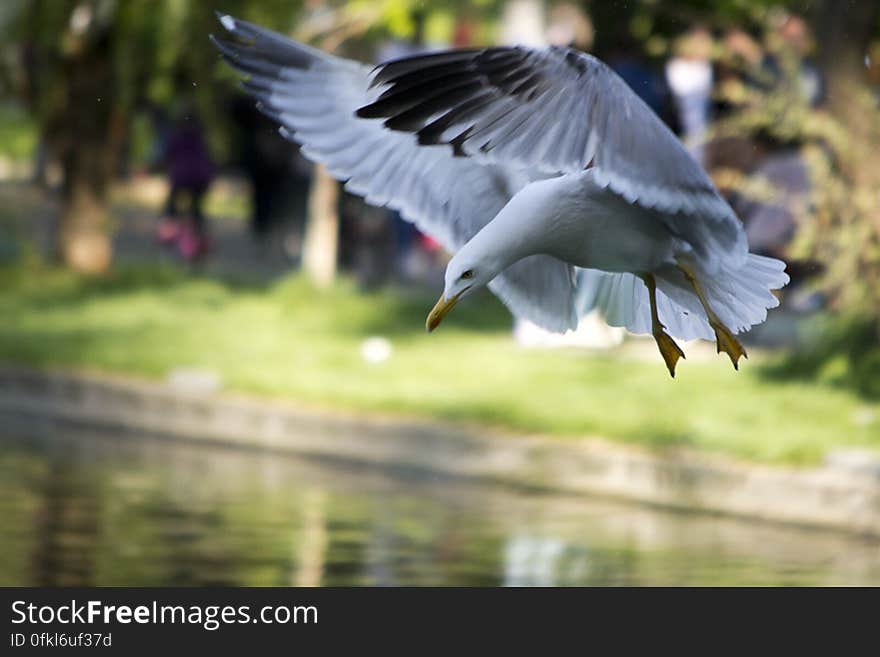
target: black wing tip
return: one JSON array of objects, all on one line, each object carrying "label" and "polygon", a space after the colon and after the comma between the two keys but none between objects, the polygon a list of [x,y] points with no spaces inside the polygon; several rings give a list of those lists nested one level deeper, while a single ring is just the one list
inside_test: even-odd
[{"label": "black wing tip", "polygon": [[377,115],[374,108],[374,104],[370,104],[361,107],[356,110],[355,115],[359,118],[366,119],[381,118],[381,115]]},{"label": "black wing tip", "polygon": [[426,68],[438,63],[453,61],[462,61],[467,60],[486,50],[486,48],[478,47],[474,48],[456,48],[412,54],[390,59],[375,66],[371,73],[373,77],[372,86],[382,83],[393,83],[398,76],[403,75],[410,71],[413,65],[422,64],[416,68]]},{"label": "black wing tip", "polygon": [[419,146],[427,146],[436,145],[439,143],[438,139],[436,135],[432,133],[427,131],[427,126],[415,133],[417,138]]},{"label": "black wing tip", "polygon": [[380,84],[378,77],[384,67],[384,64],[376,64],[369,73],[370,81],[368,87],[368,91],[374,88]]},{"label": "black wing tip", "polygon": [[355,111],[355,115],[359,118],[364,119],[389,119],[393,117],[393,112],[389,113],[383,105],[382,103],[374,102],[359,108]]}]

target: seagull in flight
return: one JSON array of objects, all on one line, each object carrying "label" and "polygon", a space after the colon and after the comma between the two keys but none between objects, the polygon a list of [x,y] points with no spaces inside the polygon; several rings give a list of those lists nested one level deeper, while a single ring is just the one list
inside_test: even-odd
[{"label": "seagull in flight", "polygon": [[444,290],[425,323],[432,332],[462,297],[485,285],[516,315],[556,333],[576,328],[580,317],[598,307],[609,324],[653,336],[671,376],[683,352],[674,340],[713,339],[736,367],[746,352],[735,336],[764,321],[778,300],[772,292],[789,282],[782,261],[750,253],[743,225],[707,175],[670,130],[616,74],[596,57],[568,48],[493,47],[444,51],[407,57],[371,67],[321,51],[246,21],[220,14],[226,37],[212,39],[224,59],[245,76],[243,87],[257,99],[260,110],[279,123],[281,133],[368,203],[392,208],[454,254],[446,268]]}]

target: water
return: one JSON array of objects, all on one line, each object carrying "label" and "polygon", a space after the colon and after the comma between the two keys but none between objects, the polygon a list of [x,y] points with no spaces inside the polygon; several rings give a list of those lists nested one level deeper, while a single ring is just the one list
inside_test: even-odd
[{"label": "water", "polygon": [[232,448],[196,446],[133,434],[89,431],[63,426],[0,421],[0,497],[0,585],[719,585],[880,584],[880,541],[703,515],[675,513],[581,497],[532,493],[468,481],[314,461]]}]

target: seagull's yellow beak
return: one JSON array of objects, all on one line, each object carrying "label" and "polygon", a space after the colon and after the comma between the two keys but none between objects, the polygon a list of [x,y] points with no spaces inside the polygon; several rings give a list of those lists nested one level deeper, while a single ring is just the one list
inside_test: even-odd
[{"label": "seagull's yellow beak", "polygon": [[466,289],[447,300],[442,293],[437,302],[429,314],[426,320],[426,328],[428,332],[432,332],[442,321],[445,317],[453,308]]}]

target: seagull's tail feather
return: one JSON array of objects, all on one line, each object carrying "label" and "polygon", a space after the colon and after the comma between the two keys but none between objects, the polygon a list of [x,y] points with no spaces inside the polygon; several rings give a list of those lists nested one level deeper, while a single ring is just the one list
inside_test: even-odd
[{"label": "seagull's tail feather", "polygon": [[[698,269],[697,275],[710,306],[728,328],[735,333],[742,332],[766,319],[768,309],[778,305],[778,301],[771,291],[783,287],[789,279],[782,261],[750,253],[743,266],[731,271],[722,269],[710,276]],[[601,310],[608,325],[624,327],[635,334],[649,334],[651,330],[650,306],[647,288],[641,279],[630,273],[611,273],[594,270],[578,270],[578,312],[582,315],[595,308]],[[698,298],[679,270],[672,268],[657,273],[657,301],[659,317],[669,333],[678,339],[689,340],[699,338],[710,340],[716,338]]]},{"label": "seagull's tail feather", "polygon": [[[741,333],[766,320],[768,310],[779,305],[779,301],[772,291],[783,288],[789,281],[785,263],[780,260],[750,253],[743,264],[737,267],[723,266],[711,275],[702,271],[698,264],[695,274],[709,305],[724,325],[734,333]],[[698,300],[691,287],[677,269],[660,275],[657,285],[675,301],[683,305],[688,301],[691,308],[699,309]]]},{"label": "seagull's tail feather", "polygon": [[[651,334],[650,302],[647,288],[641,279],[630,273],[611,273],[597,270],[579,269],[577,309],[581,316],[595,309],[600,311],[609,325],[625,328],[634,334]],[[675,337],[686,340],[699,338],[710,339],[714,334],[700,313],[682,305],[665,291],[662,281],[658,279],[657,299],[658,313],[668,332]]]}]

